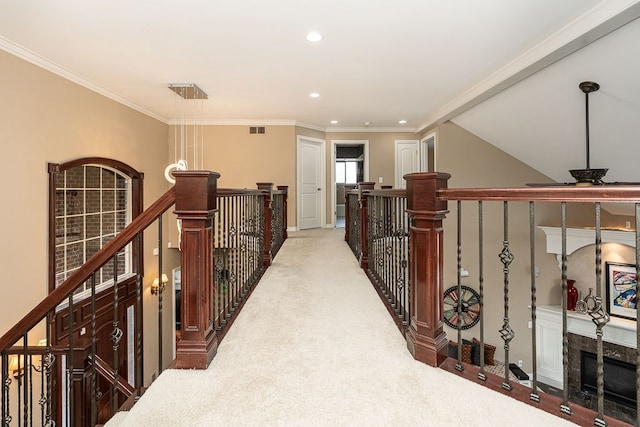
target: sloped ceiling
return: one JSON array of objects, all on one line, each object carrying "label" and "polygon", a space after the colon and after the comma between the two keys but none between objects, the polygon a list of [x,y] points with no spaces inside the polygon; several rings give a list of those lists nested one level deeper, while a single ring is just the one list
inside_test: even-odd
[{"label": "sloped ceiling", "polygon": [[[181,116],[173,93],[166,88],[169,83],[197,83],[209,96],[197,118],[200,123],[296,124],[327,131],[370,130],[419,131],[449,119],[559,182],[571,181],[567,169],[584,168],[584,96],[577,86],[583,80],[593,80],[601,84],[601,90],[591,95],[591,167],[609,167],[608,181],[640,181],[635,159],[640,158],[640,54],[640,0],[398,0],[332,0],[316,1],[294,0],[192,0],[184,3],[171,0],[54,1],[28,0],[0,0],[0,48],[170,124]],[[321,32],[325,37],[318,45],[307,42],[304,36],[311,30]],[[314,90],[321,94],[316,100],[308,96]]]}]

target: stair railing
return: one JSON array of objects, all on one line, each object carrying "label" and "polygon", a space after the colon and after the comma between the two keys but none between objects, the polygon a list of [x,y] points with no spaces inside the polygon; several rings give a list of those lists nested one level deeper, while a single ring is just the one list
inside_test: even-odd
[{"label": "stair railing", "polygon": [[[175,205],[175,212],[181,223],[181,264],[182,276],[179,337],[176,341],[176,358],[170,365],[177,368],[206,368],[215,354],[217,346],[267,267],[265,255],[271,261],[286,238],[286,186],[275,193],[275,208],[263,190],[233,190],[217,189],[217,173],[206,171],[175,171],[176,184],[134,220],[0,338],[0,358],[2,426],[38,424],[48,426],[60,425],[91,426],[104,423],[123,405],[130,405],[143,392],[142,309],[143,281],[142,255],[137,253],[134,277],[117,277],[118,254],[134,240],[141,249],[143,232],[158,222],[158,278],[162,272],[162,214]],[[96,294],[95,273],[108,262],[114,262],[114,289],[112,302]],[[113,311],[112,330],[100,337],[111,342],[112,354],[98,354],[96,320],[106,309]],[[89,314],[74,309],[74,291],[88,283],[91,290]],[[158,374],[165,364],[162,359],[162,288],[158,288]],[[52,346],[52,328],[54,324],[68,335],[68,345]],[[53,322],[60,304],[67,304],[69,314],[61,326]],[[122,308],[123,296],[135,295],[135,304]],[[278,244],[265,247],[266,231]]]}]

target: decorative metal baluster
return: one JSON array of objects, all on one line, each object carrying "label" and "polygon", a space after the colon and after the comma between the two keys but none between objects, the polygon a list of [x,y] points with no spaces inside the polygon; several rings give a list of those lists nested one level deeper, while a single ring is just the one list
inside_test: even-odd
[{"label": "decorative metal baluster", "polygon": [[601,243],[601,207],[600,203],[595,203],[596,235],[596,240],[595,244],[596,254],[596,289],[595,306],[587,311],[596,326],[597,362],[596,375],[597,373],[597,399],[598,415],[594,422],[596,426],[603,427],[607,425],[604,416],[604,392],[603,337],[603,328],[609,322],[610,318],[602,303],[602,270],[601,266],[602,262]]},{"label": "decorative metal baluster", "polygon": [[51,315],[49,312],[46,317],[46,323],[45,327],[46,333],[46,344],[44,365],[46,382],[46,399],[45,403],[46,407],[45,409],[44,426],[54,426],[53,418],[55,414],[53,407],[51,403],[53,390],[53,384],[51,376],[52,372],[52,368],[55,361],[55,356],[51,351]]},{"label": "decorative metal baluster", "polygon": [[[29,394],[30,374],[30,369],[27,369],[28,363],[27,365],[28,357],[28,335],[26,332],[23,336],[22,358],[18,357],[19,365],[19,374],[22,372],[22,376],[21,381],[23,385],[23,418],[24,426],[27,427],[30,413],[29,408],[30,397]],[[21,363],[23,367],[20,367]]]},{"label": "decorative metal baluster", "polygon": [[410,309],[408,291],[409,293],[408,278],[408,251],[409,237],[406,210],[406,198],[404,197],[399,198],[400,210],[400,221],[403,234],[401,261],[400,260],[402,283],[402,295],[403,307],[402,314],[403,326],[408,327],[410,318],[409,313]]},{"label": "decorative metal baluster", "polygon": [[561,412],[571,415],[571,408],[569,404],[568,366],[568,344],[567,321],[567,258],[566,239],[567,219],[566,202],[561,202],[561,242],[562,246],[561,263],[562,298],[562,329],[563,379],[563,401],[560,407]]},{"label": "decorative metal baluster", "polygon": [[45,406],[46,402],[45,391],[45,360],[46,354],[40,356],[40,365],[38,370],[36,371],[40,372],[40,391],[41,389],[40,397],[38,401],[40,408],[40,418],[42,421],[43,426],[45,422]]},{"label": "decorative metal baluster", "polygon": [[[635,260],[636,268],[636,278],[640,277],[640,250],[637,249],[640,248],[640,203],[635,203],[635,234],[636,262]],[[636,402],[640,402],[640,351],[636,350]],[[640,324],[640,310],[636,309],[636,326]],[[636,420],[640,420],[640,405],[636,404]],[[636,327],[636,333],[637,343],[640,343],[640,328]]]},{"label": "decorative metal baluster", "polygon": [[119,343],[123,335],[123,331],[119,327],[119,300],[117,275],[118,265],[117,256],[117,251],[113,258],[113,308],[114,312],[113,323],[113,330],[111,337],[113,344],[113,359],[114,377],[111,386],[110,394],[111,410],[111,417],[115,414],[119,406],[118,401],[117,384],[119,373]]},{"label": "decorative metal baluster", "polygon": [[504,235],[503,248],[499,256],[500,259],[503,264],[504,284],[504,312],[503,325],[499,332],[504,342],[505,358],[505,374],[502,388],[510,391],[512,388],[509,378],[509,349],[511,340],[514,338],[515,334],[510,325],[509,312],[509,267],[514,259],[514,257],[510,250],[508,234],[508,202],[503,202],[504,216],[503,222],[504,226]]},{"label": "decorative metal baluster", "polygon": [[464,367],[462,363],[462,313],[463,315],[462,306],[462,289],[461,276],[462,262],[461,264],[462,256],[462,248],[461,244],[462,234],[461,227],[462,208],[461,201],[457,201],[457,276],[457,320],[456,324],[457,326],[457,347],[458,359],[454,369],[460,371],[464,371]]},{"label": "decorative metal baluster", "polygon": [[483,201],[478,201],[478,231],[479,251],[478,255],[479,265],[479,287],[480,323],[480,370],[477,377],[482,381],[486,381],[487,377],[485,371],[484,325],[484,267],[483,256],[484,252],[483,225]]},{"label": "decorative metal baluster", "polygon": [[[33,364],[33,353],[28,355],[29,360],[28,365],[25,361],[25,370],[27,365],[29,368],[29,415],[28,419],[29,423],[29,426],[33,426],[33,370],[36,369]],[[25,420],[25,425],[27,425],[26,422],[28,420]]]},{"label": "decorative metal baluster", "polygon": [[[157,293],[158,299],[158,375],[162,374],[163,366],[163,289],[165,285],[163,281],[163,252],[162,213],[157,217],[158,227],[158,295]],[[117,278],[117,273],[113,276]]]},{"label": "decorative metal baluster", "polygon": [[2,419],[3,427],[9,427],[12,420],[12,416],[10,414],[10,386],[12,381],[9,375],[9,357],[6,350],[2,352]]},{"label": "decorative metal baluster", "polygon": [[96,356],[97,350],[96,345],[97,341],[96,322],[96,287],[95,272],[91,277],[91,354],[92,361],[91,366],[90,396],[91,396],[90,402],[91,426],[95,426],[97,422],[97,408],[98,404],[97,397],[98,399],[97,390],[97,377],[96,362],[97,364]]},{"label": "decorative metal baluster", "polygon": [[534,202],[529,202],[529,215],[530,237],[530,268],[531,290],[531,308],[532,330],[531,334],[532,340],[532,348],[533,380],[532,389],[530,393],[530,400],[537,402],[541,401],[540,400],[537,390],[537,360],[536,327],[536,305],[537,299],[536,290],[536,276],[535,269],[536,263],[535,252],[536,248],[535,241],[535,206]]},{"label": "decorative metal baluster", "polygon": [[[143,271],[142,240],[142,233],[138,233],[136,237],[136,246],[137,250],[136,257],[136,261],[137,265],[136,270],[136,310],[135,315],[136,341],[135,345],[136,359],[136,400],[140,398],[142,394],[143,375],[142,338],[142,305]],[[98,392],[96,388],[95,393],[95,398],[98,399]]]},{"label": "decorative metal baluster", "polygon": [[68,301],[69,318],[68,325],[68,341],[69,347],[67,357],[67,372],[66,374],[68,379],[67,384],[67,409],[68,413],[67,418],[68,425],[73,425],[74,421],[73,419],[75,402],[74,401],[74,385],[73,381],[74,363],[74,330],[73,326],[74,310],[73,292],[69,294]]}]

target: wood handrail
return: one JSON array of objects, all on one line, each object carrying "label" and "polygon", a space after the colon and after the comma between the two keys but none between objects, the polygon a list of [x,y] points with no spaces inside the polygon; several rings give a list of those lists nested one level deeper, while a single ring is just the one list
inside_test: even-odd
[{"label": "wood handrail", "polygon": [[453,188],[441,189],[436,192],[437,197],[443,200],[454,201],[526,201],[549,202],[619,202],[640,202],[640,186],[614,185],[601,185],[588,187],[566,186],[542,187],[498,188]]},{"label": "wood handrail", "polygon": [[158,216],[170,208],[175,202],[175,189],[172,187],[136,218],[115,237],[66,280],[46,297],[35,307],[0,338],[0,352],[11,346],[46,316],[50,312],[67,298],[70,293],[74,292],[76,288],[88,280],[93,273],[107,263],[116,253],[130,242],[138,234],[155,222]]},{"label": "wood handrail", "polygon": [[220,196],[238,195],[249,194],[256,194],[260,195],[263,194],[263,191],[256,189],[243,189],[223,188],[218,188],[217,191],[217,195]]},{"label": "wood handrail", "polygon": [[[112,384],[114,379],[114,372],[110,366],[101,358],[96,354],[95,357],[95,362],[96,372],[101,376],[108,381],[108,383]],[[127,398],[136,393],[136,389],[129,384],[127,380],[118,375],[116,383],[117,385],[117,390],[124,394]],[[89,360],[91,360],[93,356],[89,356]]]},{"label": "wood handrail", "polygon": [[406,198],[406,190],[400,189],[377,189],[375,190],[364,190],[363,192],[371,196],[385,197],[394,198]]}]

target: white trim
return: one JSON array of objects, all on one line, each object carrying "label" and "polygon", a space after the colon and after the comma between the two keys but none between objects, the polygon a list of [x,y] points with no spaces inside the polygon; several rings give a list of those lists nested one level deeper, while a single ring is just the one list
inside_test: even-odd
[{"label": "white trim", "polygon": [[320,158],[321,166],[321,188],[321,192],[325,195],[319,199],[321,199],[320,207],[321,211],[320,223],[320,227],[326,227],[326,140],[301,135],[297,135],[296,152],[296,229],[300,230],[301,216],[301,198],[300,193],[301,189],[300,182],[301,178],[300,157],[300,151],[299,147],[301,142],[315,143],[320,145],[321,159]]},{"label": "white trim", "polygon": [[416,127],[409,127],[403,126],[405,127],[346,127],[342,128],[336,127],[327,127],[325,130],[326,133],[416,133]]},{"label": "white trim", "polygon": [[436,164],[437,135],[435,131],[428,134],[420,140],[419,154],[420,172],[429,172],[428,167],[428,157],[425,165],[425,156],[428,152],[428,144],[427,142],[431,139],[433,139],[433,171],[437,171]]},{"label": "white trim", "polygon": [[336,192],[335,190],[336,186],[335,173],[336,151],[337,146],[344,145],[364,145],[364,152],[363,177],[364,181],[369,181],[369,140],[331,140],[331,156],[330,169],[331,173],[330,192],[329,192],[331,207],[331,222],[327,224],[332,227],[335,227],[336,221]]},{"label": "white trim", "polygon": [[640,0],[613,0],[600,3],[544,40],[463,93],[429,114],[423,123],[418,127],[418,131],[422,131],[435,124],[444,122],[464,112],[554,63],[564,58],[632,21],[640,17]]},{"label": "white trim", "polygon": [[0,49],[50,72],[99,94],[157,120],[168,124],[168,119],[150,111],[134,103],[113,91],[101,86],[78,74],[40,55],[1,36],[0,37]]}]

